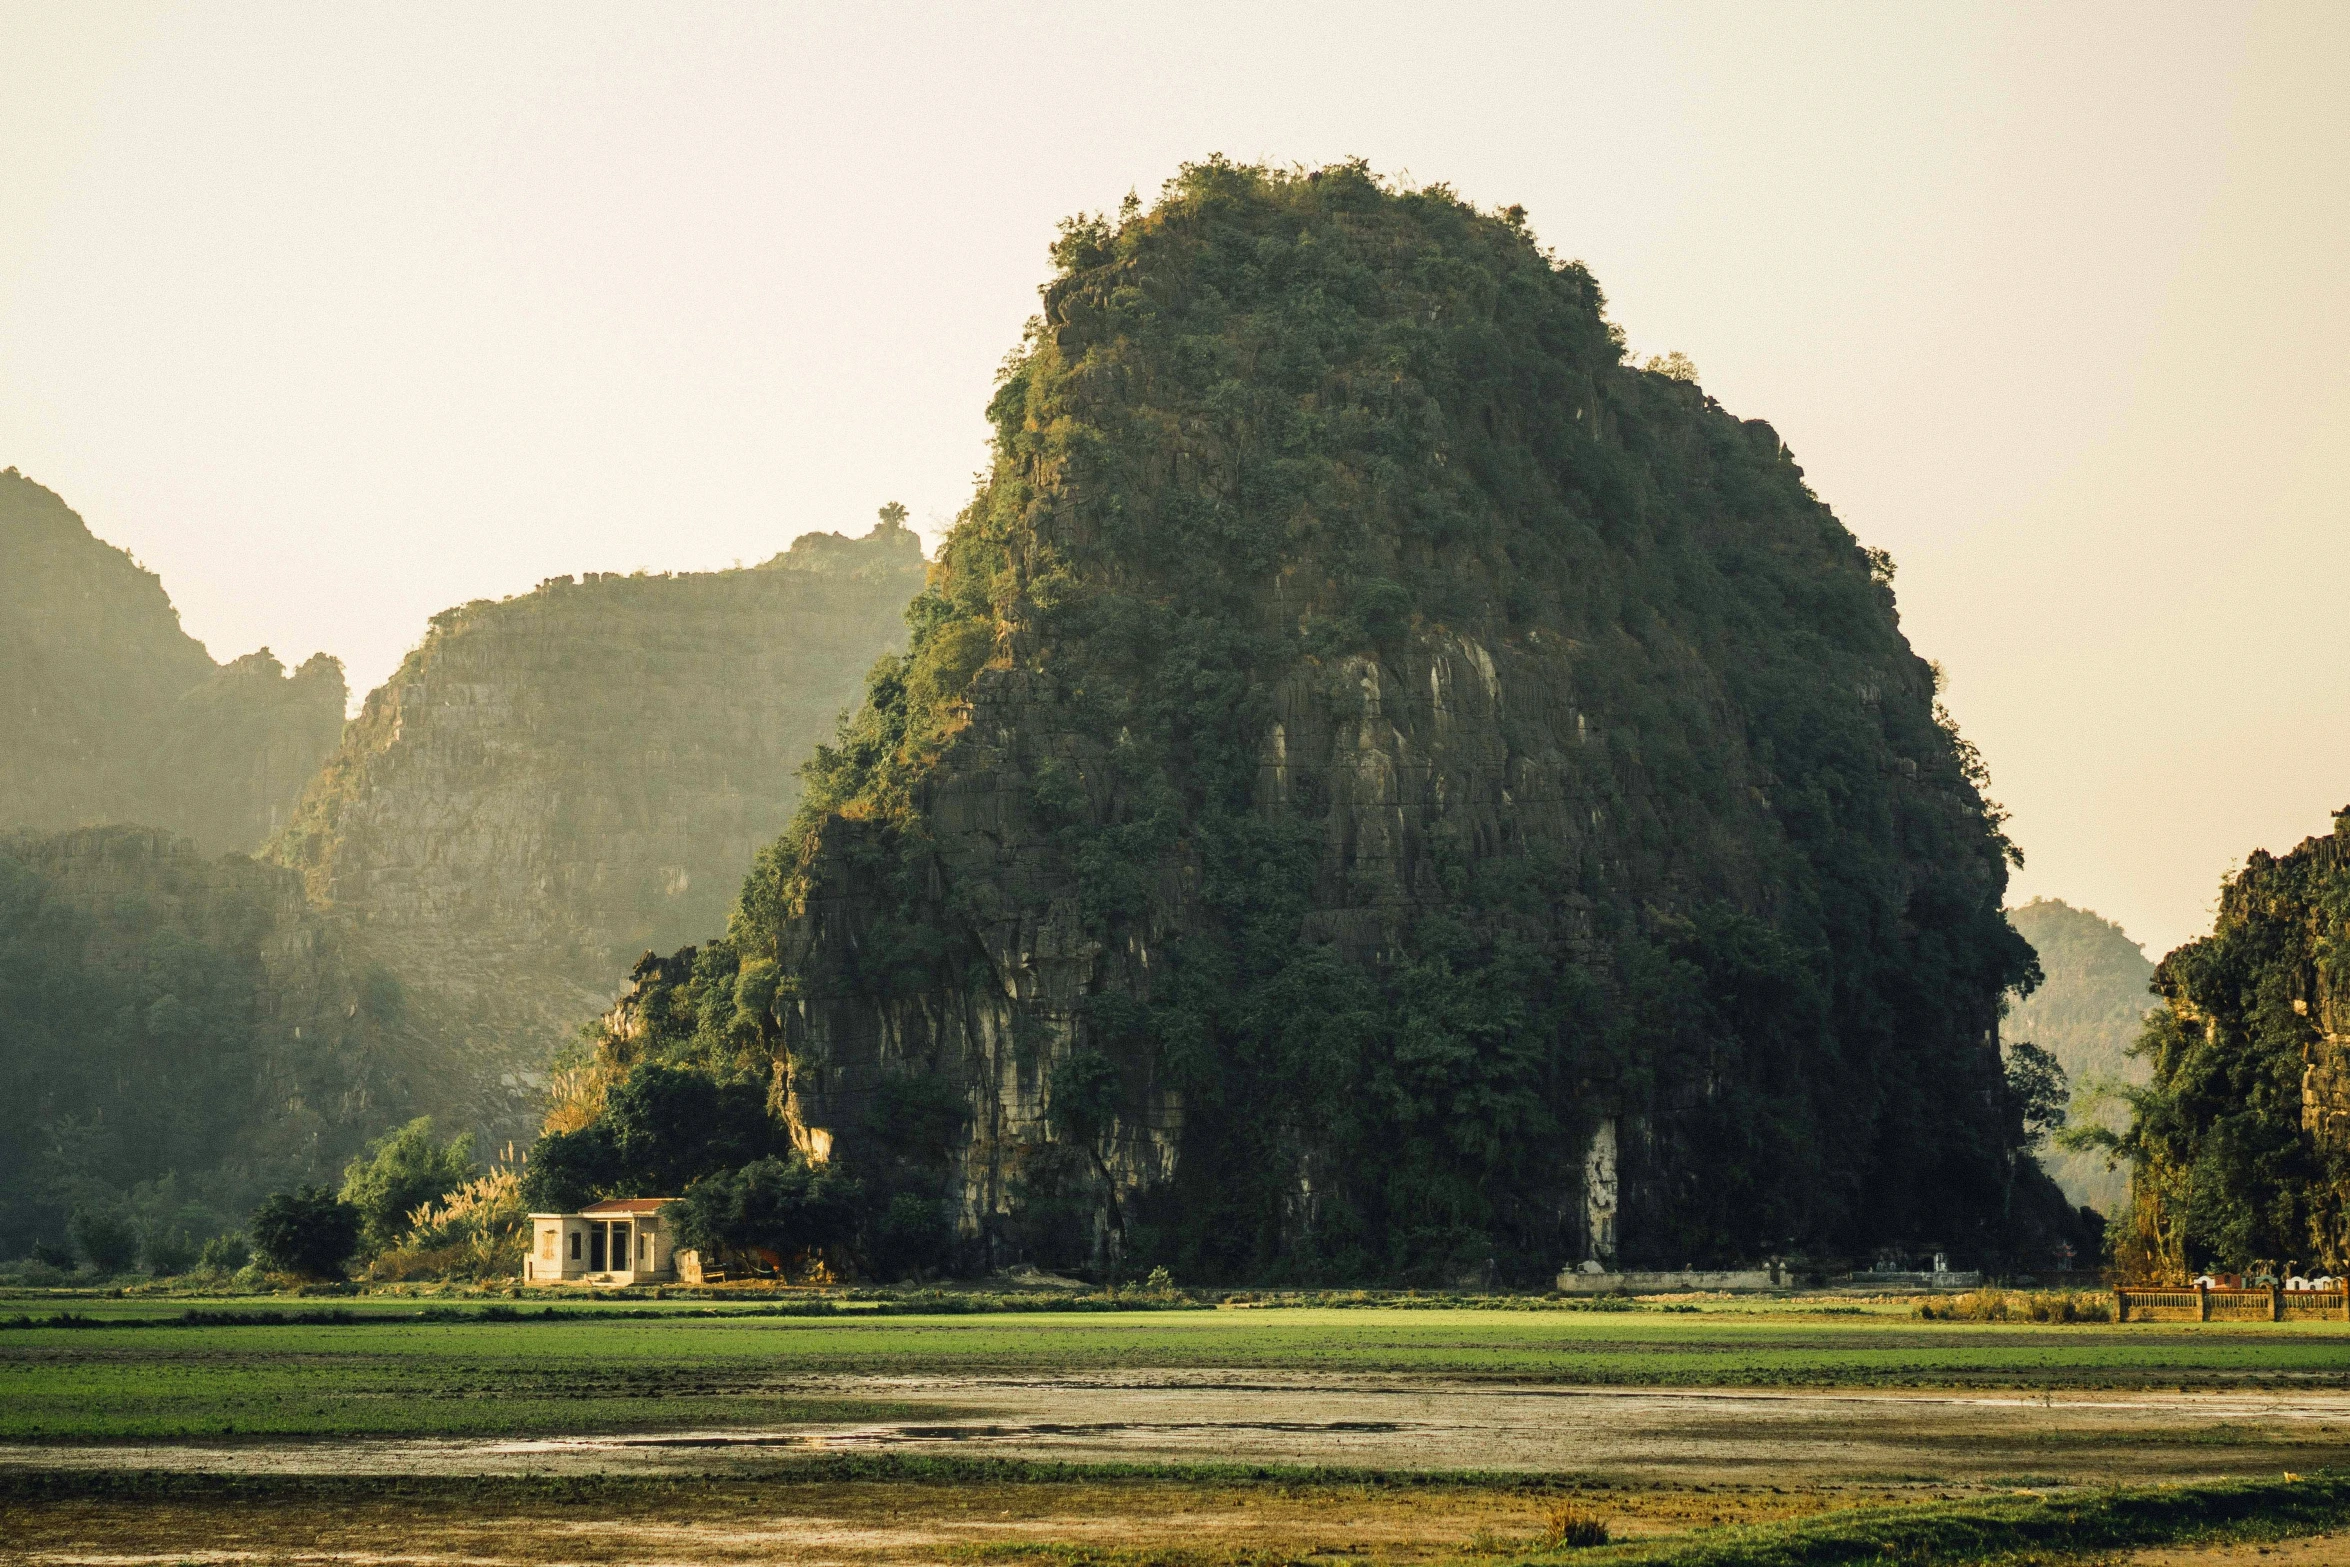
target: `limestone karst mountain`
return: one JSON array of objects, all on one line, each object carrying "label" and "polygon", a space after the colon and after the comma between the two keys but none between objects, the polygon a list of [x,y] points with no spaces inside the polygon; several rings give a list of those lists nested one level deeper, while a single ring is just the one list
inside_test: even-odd
[{"label": "limestone karst mountain", "polygon": [[[640,969],[561,1136],[597,1137],[597,1092],[655,1068],[763,1078],[802,1155],[859,1175],[874,1236],[918,1231],[930,1203],[966,1260],[1170,1268],[1185,1280],[1541,1278],[1580,1257],[1652,1266],[1939,1247],[1984,1260],[2042,1254],[2071,1214],[2027,1159],[1998,1052],[1999,1000],[2031,958],[2000,912],[2009,852],[1976,761],[1897,626],[1888,559],[1854,542],[1767,424],[1734,416],[1686,379],[1631,368],[1590,273],[1543,250],[1516,211],[1485,216],[1440,189],[1400,193],[1354,165],[1291,174],[1213,162],[1186,170],[1156,207],[1066,226],[1041,316],[990,403],[995,460],[910,615],[914,640],[816,762],[794,827],[763,854],[724,936]],[[548,1139],[541,1148],[591,1179],[593,1147]]]},{"label": "limestone karst mountain", "polygon": [[57,495],[11,468],[0,472],[0,728],[0,827],[55,829],[102,823],[138,823],[183,834],[211,853],[254,850],[286,820],[301,789],[333,746],[342,726],[347,691],[338,661],[316,654],[290,675],[266,648],[217,666],[201,644],[185,633],[159,579],[92,534]]},{"label": "limestone karst mountain", "polygon": [[855,697],[874,658],[905,641],[904,608],[925,575],[920,543],[894,506],[864,539],[810,533],[763,566],[722,572],[558,577],[506,602],[476,602],[443,613],[393,677],[372,693],[268,853],[301,873],[312,899],[355,950],[400,982],[417,1027],[438,1035],[448,1070],[466,1079],[476,1123],[497,1137],[535,1129],[545,1070],[583,1021],[610,1004],[616,980],[647,947],[670,946],[722,920],[754,852],[787,822],[798,797],[797,765]]},{"label": "limestone karst mountain", "polygon": [[[2038,953],[2044,978],[2038,989],[2014,1002],[2002,1028],[2007,1038],[2028,1040],[2053,1053],[2078,1092],[2099,1080],[2142,1085],[2149,1075],[2145,1061],[2128,1055],[2157,1001],[2150,988],[2156,966],[2117,924],[2058,900],[2037,898],[2010,912],[2010,921]],[[2102,1152],[2043,1148],[2038,1158],[2071,1200],[2110,1216],[2118,1214],[2128,1199],[2128,1175]]]}]

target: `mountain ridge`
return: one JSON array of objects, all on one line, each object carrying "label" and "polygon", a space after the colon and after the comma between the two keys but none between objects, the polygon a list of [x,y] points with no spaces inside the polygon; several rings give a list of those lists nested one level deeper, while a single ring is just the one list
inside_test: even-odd
[{"label": "mountain ridge", "polygon": [[339,660],[317,653],[290,674],[267,648],[217,665],[202,644],[185,632],[159,577],[95,536],[56,493],[10,468],[0,472],[0,554],[12,567],[0,580],[0,661],[12,674],[0,687],[0,824],[48,831],[109,822],[141,823],[191,836],[210,852],[254,850],[282,825],[300,791],[340,734],[347,691]]}]

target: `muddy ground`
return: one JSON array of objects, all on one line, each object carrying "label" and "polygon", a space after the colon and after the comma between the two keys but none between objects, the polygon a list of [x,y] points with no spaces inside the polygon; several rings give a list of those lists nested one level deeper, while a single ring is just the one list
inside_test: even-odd
[{"label": "muddy ground", "polygon": [[[1878,1393],[1523,1387],[1416,1378],[1194,1371],[1111,1376],[840,1378],[828,1390],[969,1412],[917,1423],[500,1441],[394,1439],[0,1447],[0,1470],[107,1469],[214,1475],[382,1477],[385,1494],[208,1498],[201,1493],[15,1503],[0,1522],[0,1557],[47,1567],[266,1562],[358,1564],[690,1563],[913,1564],[1015,1559],[1024,1545],[1208,1563],[1351,1557],[1406,1562],[1451,1560],[1532,1548],[1563,1496],[1604,1516],[1619,1541],[1869,1504],[1952,1499],[2030,1488],[2263,1476],[2350,1464],[2350,1394]],[[821,1451],[930,1453],[1194,1465],[1206,1461],[1541,1473],[1573,1482],[1571,1494],[1470,1485],[1418,1487],[1196,1483],[1176,1476],[1062,1483],[831,1483],[792,1478],[793,1464]],[[532,1498],[500,1480],[475,1504],[451,1506],[444,1484],[413,1500],[390,1493],[403,1477],[538,1476],[674,1479],[588,1498]],[[2153,1565],[2350,1562],[2350,1541],[2328,1539],[2200,1552],[2177,1549],[2100,1558]]]}]

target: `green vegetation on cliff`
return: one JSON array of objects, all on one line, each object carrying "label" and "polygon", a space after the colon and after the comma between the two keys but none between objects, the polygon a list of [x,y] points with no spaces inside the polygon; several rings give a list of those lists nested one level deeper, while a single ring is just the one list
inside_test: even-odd
[{"label": "green vegetation on cliff", "polygon": [[208,852],[255,850],[289,816],[296,797],[342,730],[346,690],[340,664],[320,653],[289,675],[266,648],[220,666],[183,630],[159,580],[119,549],[99,541],[57,495],[10,468],[0,472],[0,726],[0,827],[55,829],[104,824],[144,824],[187,836]]},{"label": "green vegetation on cliff", "polygon": [[806,1156],[911,1169],[888,1139],[897,1095],[962,1109],[926,1198],[978,1254],[1218,1277],[1448,1278],[1489,1266],[1527,1281],[1583,1255],[1672,1263],[1939,1245],[1987,1259],[2053,1244],[2070,1214],[2030,1162],[1996,1047],[2000,995],[2035,978],[2030,950],[2000,915],[2009,850],[1975,761],[1897,628],[1886,558],[1861,548],[1814,496],[1769,426],[1728,415],[1685,378],[1629,368],[1590,274],[1543,251],[1516,210],[1484,216],[1440,188],[1397,192],[1355,165],[1291,174],[1214,162],[1188,168],[1154,208],[1066,225],[1040,315],[990,403],[995,461],[910,612],[910,651],[875,668],[864,705],[810,764],[800,815],[750,876],[726,939],[641,971],[563,1125],[593,1124],[597,1092],[651,1062],[764,1081]]},{"label": "green vegetation on cliff", "polygon": [[2206,1268],[2246,1271],[2290,1266],[2350,1273],[2350,809],[2343,810],[2328,837],[2308,839],[2283,857],[2256,850],[2223,889],[2213,933],[2170,952],[2156,969],[2155,984],[2165,1005],[2149,1018],[2135,1050],[2150,1068],[2151,1082],[2127,1094],[2134,1114],[2127,1132],[2079,1139],[2128,1158],[2132,1171],[2131,1215],[2115,1236],[2115,1260],[2130,1274],[2176,1279]]}]

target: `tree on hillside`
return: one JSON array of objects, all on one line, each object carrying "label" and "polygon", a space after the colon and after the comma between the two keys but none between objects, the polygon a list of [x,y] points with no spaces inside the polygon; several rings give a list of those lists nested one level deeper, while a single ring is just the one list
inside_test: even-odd
[{"label": "tree on hillside", "polygon": [[2024,1039],[2008,1044],[2005,1075],[2009,1093],[2018,1110],[2026,1138],[2033,1142],[2063,1128],[2066,1123],[2070,1092],[2066,1071],[2051,1053]]}]

